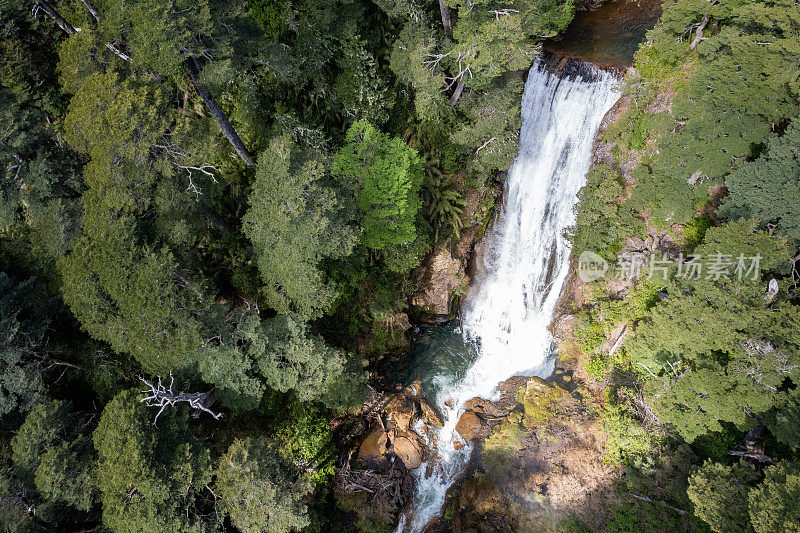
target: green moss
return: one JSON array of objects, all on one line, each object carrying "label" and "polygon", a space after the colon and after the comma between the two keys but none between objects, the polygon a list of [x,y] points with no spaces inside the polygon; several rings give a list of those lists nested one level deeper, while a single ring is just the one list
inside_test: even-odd
[{"label": "green moss", "polygon": [[608,357],[599,354],[593,356],[585,363],[584,368],[589,377],[595,380],[600,381],[604,379],[610,367],[610,362]]},{"label": "green moss", "polygon": [[590,311],[583,311],[577,314],[577,323],[574,332],[574,337],[580,351],[588,354],[593,352],[600,347],[605,338],[605,332],[601,323],[596,321]]},{"label": "green moss", "polygon": [[692,250],[703,241],[706,232],[712,225],[712,221],[705,213],[690,220],[687,224],[683,226],[683,236],[685,245],[688,250]]},{"label": "green moss", "polygon": [[517,400],[522,404],[524,411],[522,423],[524,427],[531,429],[545,424],[550,421],[557,412],[559,405],[569,394],[563,389],[557,386],[549,385],[540,378],[535,377],[530,379],[524,387],[520,388],[517,394]]}]

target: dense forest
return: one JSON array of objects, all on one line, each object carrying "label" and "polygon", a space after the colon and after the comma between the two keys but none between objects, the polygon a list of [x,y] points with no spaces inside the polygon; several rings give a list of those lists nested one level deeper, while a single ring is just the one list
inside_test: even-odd
[{"label": "dense forest", "polygon": [[[340,502],[333,480],[359,432],[355,421],[378,392],[382,359],[402,345],[416,269],[433,248],[457,240],[466,224],[465,198],[476,190],[491,198],[516,155],[524,77],[546,40],[559,36],[578,12],[599,3],[576,0],[0,0],[0,527],[5,531],[391,531],[397,517],[384,523]],[[587,301],[575,307],[577,359],[597,397],[608,462],[622,470],[617,490],[647,495],[650,503],[608,508],[608,531],[800,531],[800,104],[800,6],[793,0],[664,0],[663,15],[637,51],[634,65],[621,80],[624,108],[603,134],[610,156],[589,173],[569,236],[576,256],[587,249],[624,268],[630,261],[658,262],[665,275],[635,277],[621,288],[599,281],[586,285]],[[706,258],[706,272],[683,276],[692,258]],[[624,337],[612,354],[602,346],[622,325]],[[558,530],[587,531],[581,520],[570,520]],[[658,240],[645,255],[630,244]]]}]

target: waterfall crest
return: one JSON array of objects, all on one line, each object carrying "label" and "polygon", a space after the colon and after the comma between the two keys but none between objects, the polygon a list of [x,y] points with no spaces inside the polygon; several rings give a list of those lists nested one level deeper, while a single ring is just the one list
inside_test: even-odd
[{"label": "waterfall crest", "polygon": [[465,401],[476,396],[490,398],[496,395],[498,382],[518,374],[548,376],[553,368],[553,343],[548,327],[569,269],[570,244],[561,235],[574,221],[573,208],[590,166],[593,141],[604,115],[619,97],[614,76],[586,64],[574,63],[560,75],[553,74],[538,60],[529,73],[522,100],[523,125],[520,134],[518,155],[508,174],[505,186],[503,207],[488,236],[486,253],[463,309],[462,319],[464,339],[478,354],[466,373],[459,376],[434,376],[435,391],[435,399],[445,418],[445,425],[428,441],[436,456],[416,470],[417,482],[410,515],[402,517],[398,531],[418,532],[441,511],[446,491],[467,463],[472,446],[460,439],[454,430]]}]

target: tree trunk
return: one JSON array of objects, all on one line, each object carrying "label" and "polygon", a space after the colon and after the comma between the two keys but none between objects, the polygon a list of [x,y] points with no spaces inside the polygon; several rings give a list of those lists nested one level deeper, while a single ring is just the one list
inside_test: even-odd
[{"label": "tree trunk", "polygon": [[90,13],[95,20],[95,21],[99,21],[99,13],[95,7],[87,0],[81,0],[84,5],[86,8]]},{"label": "tree trunk", "polygon": [[[64,32],[69,35],[73,35],[81,31],[81,29],[73,26],[66,21],[63,17],[44,0],[36,0],[36,4],[50,16]],[[130,61],[130,57],[121,51],[112,44],[107,42],[106,46],[110,51],[125,61]],[[84,2],[87,8],[97,21],[97,12],[91,4]]]},{"label": "tree trunk", "polygon": [[457,85],[455,91],[451,97],[449,101],[451,105],[455,105],[460,98],[462,93],[464,89],[464,84],[463,80],[460,80]]},{"label": "tree trunk", "polygon": [[36,5],[40,7],[43,11],[55,21],[59,27],[69,35],[77,33],[80,29],[76,28],[61,17],[59,13],[52,8],[45,0],[36,0]]},{"label": "tree trunk", "polygon": [[195,58],[189,56],[184,63],[191,80],[192,85],[203,100],[210,113],[217,121],[223,133],[244,163],[249,167],[254,168],[255,164],[253,161],[249,152],[210,92],[198,82],[200,70]]},{"label": "tree trunk", "polygon": [[439,0],[439,4],[442,22],[445,29],[452,29],[452,26],[449,7],[446,5],[445,0]]},{"label": "tree trunk", "polygon": [[[203,100],[210,113],[217,121],[223,133],[239,156],[248,167],[254,168],[255,166],[250,154],[245,146],[210,92],[197,81],[200,70],[195,58],[189,57],[184,62],[193,86]],[[71,36],[81,30],[71,25],[55,10],[44,0],[35,0],[37,5],[55,21],[64,32]],[[123,53],[109,42],[106,47],[116,55],[126,61],[130,61],[130,57]],[[83,2],[92,15],[97,18],[97,11],[87,2]]]}]

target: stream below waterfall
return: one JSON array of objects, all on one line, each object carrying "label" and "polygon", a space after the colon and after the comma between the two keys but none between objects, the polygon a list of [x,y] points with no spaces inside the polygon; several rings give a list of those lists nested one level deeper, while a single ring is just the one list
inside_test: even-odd
[{"label": "stream below waterfall", "polygon": [[449,323],[420,331],[416,344],[397,371],[397,377],[407,383],[420,379],[422,393],[440,409],[445,422],[441,429],[425,436],[431,453],[426,464],[415,470],[416,482],[412,506],[401,518],[398,532],[419,532],[442,511],[446,492],[468,463],[472,447],[454,431],[466,401],[477,396],[492,399],[497,395],[497,383],[515,375],[550,376],[556,354],[548,328],[569,270],[570,244],[563,238],[563,231],[574,222],[574,207],[591,163],[591,148],[603,117],[619,97],[614,76],[589,64],[572,61],[556,75],[538,60],[529,71],[522,102],[523,123],[519,140],[519,152],[504,185],[504,203],[487,235],[486,251],[464,304],[460,323]]}]

